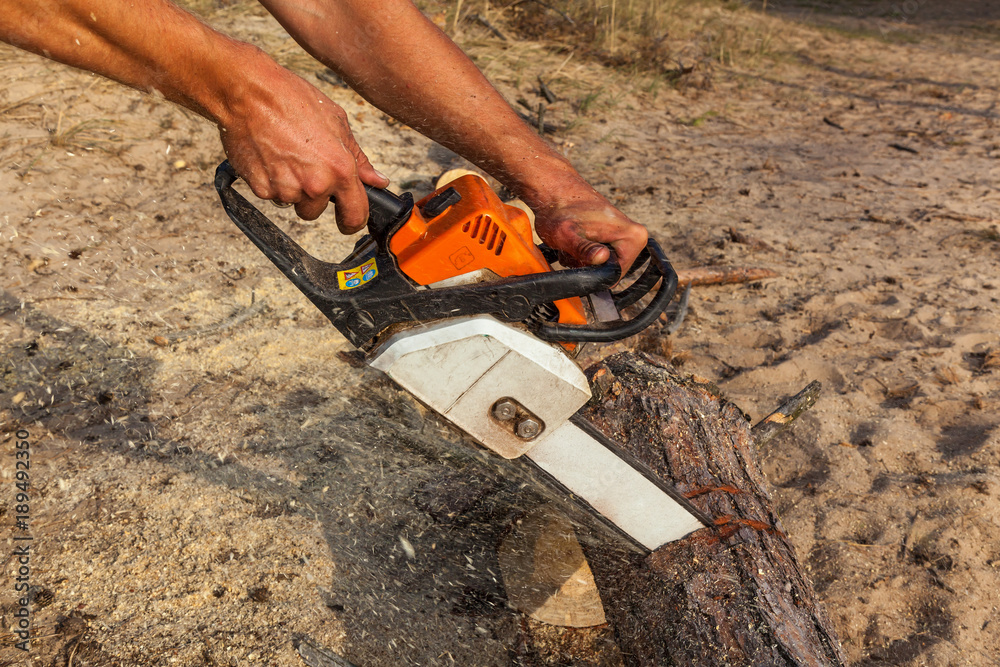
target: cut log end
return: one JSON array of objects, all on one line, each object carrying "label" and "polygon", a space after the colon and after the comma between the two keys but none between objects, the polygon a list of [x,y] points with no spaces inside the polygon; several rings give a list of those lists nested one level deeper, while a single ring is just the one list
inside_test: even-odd
[{"label": "cut log end", "polygon": [[572,523],[552,506],[544,505],[519,520],[502,540],[498,549],[498,560],[509,603],[515,608],[537,620],[552,625],[583,628],[606,623],[605,613],[590,569],[575,535]]}]

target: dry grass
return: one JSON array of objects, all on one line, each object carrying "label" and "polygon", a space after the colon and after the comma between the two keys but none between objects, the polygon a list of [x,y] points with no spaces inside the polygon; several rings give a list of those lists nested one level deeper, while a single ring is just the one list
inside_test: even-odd
[{"label": "dry grass", "polygon": [[[684,79],[693,72],[707,77],[715,65],[755,68],[763,59],[784,49],[783,21],[742,3],[705,0],[415,0],[421,10],[467,50],[488,45],[495,58],[517,71],[518,49],[525,41],[574,55],[575,59],[591,58],[644,78],[640,85],[652,92],[664,86],[688,85]],[[262,7],[252,0],[176,0],[181,6],[213,22],[232,20],[239,16],[264,14]],[[300,62],[307,57],[283,44],[261,44],[270,51],[277,49],[279,62],[294,69],[309,69],[313,64]],[[515,52],[504,56],[496,56],[496,45]],[[506,40],[486,26],[496,27]]]},{"label": "dry grass", "polygon": [[474,31],[465,18],[478,15],[519,38],[543,41],[595,56],[607,64],[639,68],[669,74],[683,74],[685,69],[705,60],[730,66],[754,66],[762,57],[772,53],[780,42],[781,21],[737,2],[721,3],[704,0],[455,0],[424,0],[417,3],[429,15],[442,17],[439,23],[461,38]]},{"label": "dry grass", "polygon": [[[17,99],[0,108],[0,118],[7,122],[23,123],[28,130],[12,134],[9,129],[0,140],[0,167],[7,167],[14,164],[19,176],[23,177],[33,170],[37,163],[50,151],[61,150],[72,156],[76,152],[96,150],[112,154],[117,153],[122,147],[122,135],[118,131],[118,123],[112,119],[87,117],[80,119],[80,115],[73,110],[74,102],[84,100],[90,87],[82,88],[73,101],[59,109],[53,109],[49,105],[57,92],[56,87],[48,87],[42,90]],[[62,91],[73,87],[77,81],[62,82]]]}]

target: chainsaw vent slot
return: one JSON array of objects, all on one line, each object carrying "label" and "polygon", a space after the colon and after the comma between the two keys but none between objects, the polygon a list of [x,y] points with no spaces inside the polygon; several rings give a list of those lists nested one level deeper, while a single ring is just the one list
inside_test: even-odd
[{"label": "chainsaw vent slot", "polygon": [[472,236],[474,237],[478,236],[479,243],[484,244],[493,225],[492,220],[489,216],[485,215],[477,217],[477,224]]},{"label": "chainsaw vent slot", "polygon": [[462,232],[467,233],[481,244],[486,246],[488,250],[493,250],[498,257],[501,253],[507,237],[506,233],[501,230],[499,225],[493,221],[489,215],[479,215],[472,221],[466,221],[462,227]]},{"label": "chainsaw vent slot", "polygon": [[505,232],[500,232],[498,242],[496,246],[495,253],[496,256],[499,256],[501,253],[507,236]]}]

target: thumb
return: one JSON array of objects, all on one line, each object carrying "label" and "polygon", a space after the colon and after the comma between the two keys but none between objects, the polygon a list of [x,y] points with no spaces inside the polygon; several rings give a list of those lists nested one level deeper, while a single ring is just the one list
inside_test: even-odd
[{"label": "thumb", "polygon": [[560,262],[566,266],[574,266],[578,267],[596,265],[607,262],[611,256],[611,251],[606,245],[591,240],[582,235],[576,225],[568,225],[563,228],[564,232],[563,237],[558,244],[560,251]]},{"label": "thumb", "polygon": [[611,255],[611,250],[603,244],[591,241],[581,237],[574,251],[574,259],[582,266],[602,264],[608,261]]}]

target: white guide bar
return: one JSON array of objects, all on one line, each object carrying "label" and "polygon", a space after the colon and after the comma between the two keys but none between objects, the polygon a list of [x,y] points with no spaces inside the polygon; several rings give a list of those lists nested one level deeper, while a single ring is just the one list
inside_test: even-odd
[{"label": "white guide bar", "polygon": [[525,454],[542,469],[645,547],[652,551],[669,542],[679,539],[705,526],[702,522],[655,484],[601,443],[571,422],[566,422],[539,442]]}]

